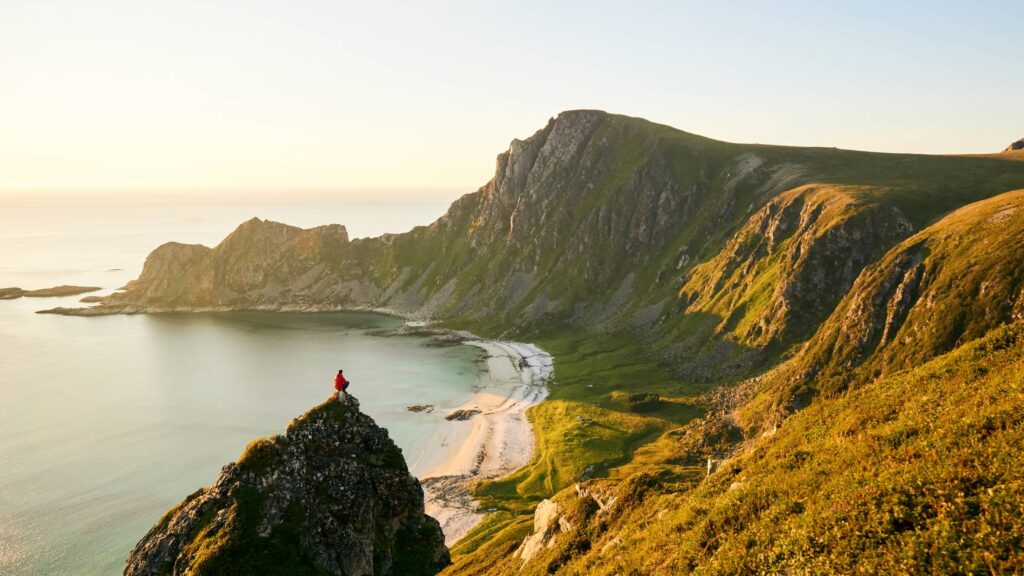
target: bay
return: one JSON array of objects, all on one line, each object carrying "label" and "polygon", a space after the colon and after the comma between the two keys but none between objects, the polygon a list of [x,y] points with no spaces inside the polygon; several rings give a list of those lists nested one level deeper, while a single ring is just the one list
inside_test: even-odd
[{"label": "bay", "polygon": [[[237,458],[251,439],[283,431],[290,421],[330,395],[334,372],[343,367],[364,410],[388,430],[415,472],[433,467],[447,452],[438,444],[447,411],[463,403],[482,382],[481,351],[469,346],[433,348],[421,337],[381,337],[373,332],[401,326],[400,319],[369,313],[293,314],[254,313],[190,314],[80,318],[34,314],[41,308],[76,305],[78,297],[0,301],[0,575],[118,575],[133,544],[169,509],[194,490],[212,482],[222,465]],[[142,204],[115,211],[103,203],[79,203],[75,210],[55,211],[52,205],[27,203],[0,213],[0,284],[34,289],[62,283],[101,285],[106,293],[138,274],[144,256],[154,245],[167,240],[213,243],[252,214],[307,226],[333,222],[362,210],[363,221],[378,220],[380,231],[366,225],[364,236],[386,231],[393,203],[351,205],[320,201],[295,204],[225,205],[212,209],[208,203],[165,203],[159,213]],[[445,202],[424,203],[394,219],[427,223],[441,213]],[[434,404],[434,412],[412,413],[405,409],[412,404]]]}]

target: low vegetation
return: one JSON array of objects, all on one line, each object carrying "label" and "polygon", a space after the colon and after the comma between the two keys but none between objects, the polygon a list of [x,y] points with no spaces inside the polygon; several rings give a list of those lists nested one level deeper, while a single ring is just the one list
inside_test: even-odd
[{"label": "low vegetation", "polygon": [[[1024,323],[1016,323],[913,370],[888,376],[835,399],[822,399],[788,419],[775,435],[754,441],[709,476],[688,484],[673,483],[647,472],[621,480],[609,479],[584,482],[591,492],[603,490],[618,497],[609,513],[592,511],[572,532],[556,535],[552,548],[526,564],[506,552],[529,529],[512,521],[473,555],[460,557],[449,573],[546,574],[558,569],[568,574],[675,574],[696,571],[702,574],[774,573],[811,574],[963,574],[1016,573],[1024,569],[1024,477],[1024,352]],[[565,495],[567,514],[583,499]]]},{"label": "low vegetation", "polygon": [[[783,364],[759,377],[726,388],[689,381],[631,337],[571,335],[543,342],[558,360],[551,402],[536,407],[530,415],[538,431],[538,457],[529,467],[508,478],[477,486],[488,505],[501,509],[454,549],[455,561],[447,574],[678,574],[792,573],[797,574],[894,573],[1015,573],[1024,569],[1024,526],[1021,522],[1024,486],[1024,343],[1020,267],[1021,219],[1012,217],[1024,206],[1024,192],[1012,192],[963,208],[901,243],[862,274],[833,315],[801,351],[777,356]],[[525,562],[515,551],[533,529],[533,517],[523,513],[544,498],[553,499],[569,528],[554,531],[540,555]],[[877,309],[882,318],[857,363],[842,362],[844,350],[815,356],[833,332],[856,338],[852,327],[832,328],[844,322],[859,326]],[[613,448],[612,455],[589,449],[585,442],[588,418],[621,432],[596,446]],[[909,251],[919,253],[920,281],[909,289],[899,259]],[[814,365],[814,358],[831,358],[856,386],[834,387],[834,375]],[[790,390],[796,374],[813,387],[780,411],[780,391]],[[615,504],[609,509],[588,502],[594,493]],[[884,297],[869,296],[887,285]],[[856,305],[858,297],[874,306]],[[891,302],[907,307],[901,314]]]},{"label": "low vegetation", "polygon": [[[442,319],[442,325],[490,337],[535,342],[557,359],[549,399],[527,412],[537,436],[534,459],[505,478],[477,483],[472,489],[489,516],[452,549],[456,561],[446,574],[568,574],[1021,572],[1020,426],[1020,325],[1024,314],[1024,164],[1015,153],[970,157],[891,154],[719,142],[635,118],[584,110],[564,113],[499,156],[493,181],[456,201],[440,220],[403,234],[351,241],[339,225],[305,230],[257,220],[245,223],[216,249],[170,244],[153,251],[139,280],[86,313],[157,311],[206,307],[316,310],[371,306]],[[537,556],[526,562],[515,552],[534,528],[534,509],[545,500],[555,503],[560,520]],[[256,470],[274,463],[258,443],[245,460]]]}]

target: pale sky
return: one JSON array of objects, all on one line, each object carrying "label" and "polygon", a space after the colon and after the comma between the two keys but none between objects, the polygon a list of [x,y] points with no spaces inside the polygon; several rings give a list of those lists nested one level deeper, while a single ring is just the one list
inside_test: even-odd
[{"label": "pale sky", "polygon": [[456,186],[472,190],[491,178],[495,157],[513,138],[529,136],[560,110],[594,107],[644,118],[722,140],[908,152],[959,153],[997,151],[1024,134],[1024,74],[1019,43],[1024,24],[1023,1],[575,2],[430,2],[90,1],[0,0],[0,191],[37,188],[150,189],[235,189]]}]

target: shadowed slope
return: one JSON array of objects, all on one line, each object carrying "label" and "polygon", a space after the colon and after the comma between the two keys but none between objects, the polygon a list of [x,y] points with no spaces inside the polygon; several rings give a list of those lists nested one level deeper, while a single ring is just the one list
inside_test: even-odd
[{"label": "shadowed slope", "polygon": [[851,383],[864,382],[894,371],[913,367],[980,336],[1005,323],[1024,319],[1024,190],[1018,190],[966,206],[899,244],[861,274],[856,283],[805,349],[783,368],[772,384],[746,413],[751,426],[771,422],[817,393],[835,394]]},{"label": "shadowed slope", "polygon": [[424,513],[422,488],[409,473],[400,451],[349,395],[339,401],[331,400],[309,411],[289,425],[286,435],[252,441],[238,462],[225,466],[215,483],[194,493],[162,519],[138,544],[127,561],[125,575],[256,575],[311,574],[359,576],[432,574],[448,563],[448,554],[438,522]]}]

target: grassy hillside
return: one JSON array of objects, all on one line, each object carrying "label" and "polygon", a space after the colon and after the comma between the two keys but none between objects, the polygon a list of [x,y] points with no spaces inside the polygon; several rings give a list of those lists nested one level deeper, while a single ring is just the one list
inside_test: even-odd
[{"label": "grassy hillside", "polygon": [[[775,435],[757,440],[707,478],[689,482],[664,474],[643,473],[626,479],[582,482],[583,490],[567,490],[554,498],[571,529],[555,528],[549,547],[525,564],[512,553],[533,526],[513,521],[451,567],[446,574],[674,574],[698,571],[702,574],[774,573],[811,574],[947,574],[1016,573],[1024,569],[1024,450],[1024,323],[1015,323],[920,367],[883,378],[833,400],[821,400],[788,419]],[[595,500],[612,503],[604,512]]]},{"label": "grassy hillside", "polygon": [[[458,559],[451,574],[514,573],[524,562],[513,554],[534,527],[534,509],[547,498],[564,507],[565,537],[526,565],[525,572],[609,573],[748,572],[758,565],[845,572],[859,555],[880,571],[898,570],[902,561],[945,569],[991,561],[1014,567],[1012,555],[988,557],[974,535],[994,533],[994,548],[1010,546],[1001,523],[983,527],[957,515],[945,529],[919,506],[950,507],[952,502],[903,476],[893,476],[880,501],[865,483],[904,461],[898,444],[880,450],[872,439],[889,416],[902,418],[904,396],[925,405],[940,395],[962,395],[972,373],[994,396],[1013,376],[1018,328],[1011,329],[1013,344],[974,358],[977,373],[952,371],[963,350],[926,369],[917,367],[1024,315],[1023,217],[1024,163],[1013,153],[974,157],[891,154],[719,142],[635,118],[584,110],[566,112],[498,157],[493,180],[459,200],[438,221],[405,234],[350,241],[340,225],[306,230],[251,220],[215,249],[169,244],[152,253],[138,282],[102,303],[99,312],[253,308],[317,310],[359,307],[386,308],[487,336],[534,341],[557,358],[550,399],[529,411],[537,442],[534,461],[508,477],[478,484],[474,492],[491,515],[452,550]],[[949,449],[965,465],[977,464],[956,438],[910,411],[905,416],[922,431],[913,439]],[[988,417],[987,407],[943,403],[941,418]],[[866,418],[856,434],[837,441],[833,431],[858,413]],[[1006,476],[1015,457],[1003,443],[989,446]],[[706,462],[752,446],[705,480]],[[908,468],[953,483],[955,469]],[[1021,501],[1013,492],[992,510],[1001,515]],[[946,546],[956,558],[921,552],[924,545]],[[833,467],[838,485],[819,475]],[[940,365],[949,378],[927,376]],[[942,535],[965,541],[959,549]],[[863,499],[843,508],[844,497]]]},{"label": "grassy hillside", "polygon": [[1024,189],[968,205],[899,244],[862,273],[850,291],[798,357],[786,365],[778,384],[767,389],[744,413],[749,426],[758,426],[818,393],[834,395],[851,383],[864,382],[896,370],[912,367],[982,335],[1004,323],[1024,319],[1024,216]]},{"label": "grassy hillside", "polygon": [[653,358],[687,381],[710,383],[753,375],[786,355],[826,319],[862,269],[900,241],[956,208],[1024,185],[1024,164],[1004,158],[905,155],[719,142],[636,118],[584,110],[563,112],[531,137],[516,141],[498,157],[493,180],[459,200],[437,222],[402,234],[349,241],[343,227],[329,226],[304,231],[270,222],[249,221],[214,250],[170,244],[152,254],[140,279],[101,305],[112,312],[204,308],[239,308],[320,310],[372,306],[435,319],[486,335],[540,340],[582,330],[597,336],[627,334],[643,340]]}]

